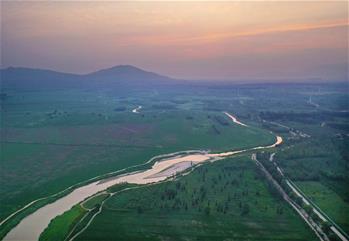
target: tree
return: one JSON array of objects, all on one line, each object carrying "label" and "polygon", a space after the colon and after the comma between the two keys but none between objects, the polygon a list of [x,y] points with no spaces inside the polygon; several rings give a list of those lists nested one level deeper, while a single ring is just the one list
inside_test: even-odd
[{"label": "tree", "polygon": [[249,214],[250,209],[248,204],[244,204],[242,210],[241,215],[244,216]]},{"label": "tree", "polygon": [[210,211],[210,206],[207,205],[204,211],[206,215],[210,215],[211,209]]},{"label": "tree", "polygon": [[341,241],[341,240],[337,235],[332,232],[331,231],[328,235],[329,240],[334,241]]},{"label": "tree", "polygon": [[299,205],[301,206],[303,202],[303,199],[299,196],[297,195],[295,198],[295,202]]},{"label": "tree", "polygon": [[137,212],[138,214],[142,214],[143,212],[143,208],[140,206],[137,207]]},{"label": "tree", "polygon": [[327,221],[321,221],[321,227],[324,233],[325,232],[327,234],[329,234],[331,226]]},{"label": "tree", "polygon": [[276,209],[277,214],[282,215],[283,213],[283,208],[280,206],[279,205]]},{"label": "tree", "polygon": [[312,207],[309,205],[305,204],[303,208],[308,215],[310,215],[310,214],[312,211]]}]

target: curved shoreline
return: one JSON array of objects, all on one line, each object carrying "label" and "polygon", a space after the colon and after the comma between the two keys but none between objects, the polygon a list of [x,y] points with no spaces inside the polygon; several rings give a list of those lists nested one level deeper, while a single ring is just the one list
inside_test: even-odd
[{"label": "curved shoreline", "polygon": [[[119,176],[102,179],[77,188],[70,193],[50,204],[44,206],[40,208],[33,213],[27,216],[15,227],[7,234],[3,240],[38,240],[41,234],[48,225],[52,219],[68,210],[77,204],[89,197],[114,185],[122,183],[145,184],[158,183],[180,172],[184,171],[193,166],[209,161],[213,161],[217,160],[240,153],[253,150],[272,148],[282,143],[282,139],[280,136],[276,136],[276,141],[274,144],[266,146],[260,146],[252,148],[235,151],[231,151],[214,154],[212,154],[202,151],[185,151],[162,155],[154,157],[142,165],[147,164],[157,159],[161,161],[156,161],[150,169],[148,169]],[[230,119],[237,124],[247,126],[240,122],[233,116],[226,112],[224,112]],[[94,181],[95,178],[89,179]],[[118,172],[110,172],[114,173]]]}]

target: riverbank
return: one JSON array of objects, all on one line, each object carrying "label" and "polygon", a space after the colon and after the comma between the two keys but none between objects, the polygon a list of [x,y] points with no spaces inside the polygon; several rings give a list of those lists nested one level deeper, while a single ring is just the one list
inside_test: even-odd
[{"label": "riverbank", "polygon": [[[186,155],[180,154],[181,155],[171,154],[162,156],[165,160],[156,161],[150,169],[113,178],[108,179],[108,181],[97,181],[78,188],[73,191],[66,196],[52,203],[41,208],[32,214],[23,219],[19,224],[7,234],[4,240],[38,240],[41,233],[48,225],[52,219],[70,209],[75,205],[86,199],[86,198],[117,184],[122,183],[147,184],[160,182],[176,174],[177,172],[176,168],[169,168],[177,164],[190,162],[195,165],[209,161],[212,161],[239,153],[257,149],[272,148],[282,143],[282,137],[276,137],[276,141],[274,144],[266,146],[260,146],[252,148],[215,154],[210,154],[205,152],[195,151],[186,152]],[[155,175],[162,172],[167,169],[166,175]],[[229,117],[235,122],[234,118],[225,113]]]}]

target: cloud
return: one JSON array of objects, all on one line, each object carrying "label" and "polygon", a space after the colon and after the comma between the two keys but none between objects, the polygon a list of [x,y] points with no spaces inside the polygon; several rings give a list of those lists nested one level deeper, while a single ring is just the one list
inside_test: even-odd
[{"label": "cloud", "polygon": [[291,2],[258,2],[254,1],[214,2],[197,3],[193,2],[141,2],[53,2],[5,2],[2,6],[2,37],[1,42],[3,67],[10,65],[47,68],[64,71],[84,73],[108,66],[127,63],[177,77],[187,78],[205,78],[209,77],[226,78],[238,76],[279,76],[283,75],[298,76],[335,76],[335,71],[323,72],[319,66],[340,66],[331,68],[339,71],[348,61],[343,56],[347,52],[348,30],[348,19],[347,2]]}]

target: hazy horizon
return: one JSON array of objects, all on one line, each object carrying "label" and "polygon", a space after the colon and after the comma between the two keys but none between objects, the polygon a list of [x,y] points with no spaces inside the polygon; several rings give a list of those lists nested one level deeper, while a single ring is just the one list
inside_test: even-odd
[{"label": "hazy horizon", "polygon": [[274,81],[281,80],[348,80],[348,11],[346,2],[207,2],[203,3],[193,2],[52,2],[32,2],[2,2],[1,67],[5,68],[10,66],[46,69],[70,73],[83,74],[118,65],[129,65],[178,79],[227,80],[257,79]]},{"label": "hazy horizon", "polygon": [[221,1],[121,0],[0,0],[0,116],[0,241],[24,240],[29,241],[96,241],[119,240],[152,241],[158,240],[217,241],[233,240],[266,241],[349,241],[349,105],[348,0],[225,0]]},{"label": "hazy horizon", "polygon": [[[281,83],[327,83],[328,81],[327,79],[317,78],[257,78],[231,78],[221,79],[217,78],[207,79],[203,79],[195,78],[197,79],[181,78],[177,78],[172,76],[159,74],[156,70],[144,69],[134,65],[130,64],[120,64],[99,69],[94,71],[90,71],[85,73],[77,73],[60,71],[60,70],[40,68],[40,67],[36,68],[23,66],[9,66],[4,68],[0,68],[0,70],[5,70],[10,68],[19,69],[23,69],[45,71],[51,71],[64,74],[69,74],[73,75],[82,76],[93,74],[100,71],[105,70],[116,68],[122,66],[129,66],[133,67],[142,71],[158,74],[163,77],[181,81],[188,81],[191,83],[200,82],[204,83],[208,83],[212,82],[217,83],[226,84],[230,83],[235,84],[269,84],[276,83],[274,84]],[[331,82],[336,83],[347,82],[347,79],[332,79]]]}]

